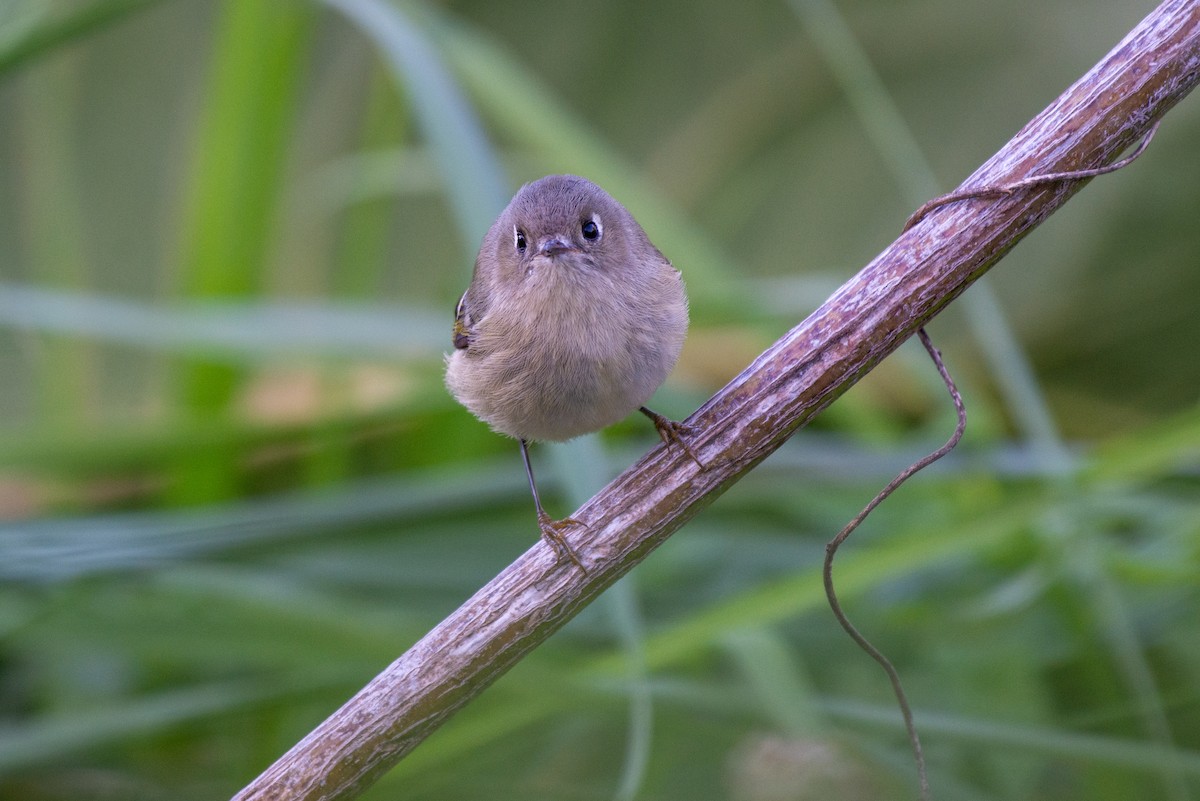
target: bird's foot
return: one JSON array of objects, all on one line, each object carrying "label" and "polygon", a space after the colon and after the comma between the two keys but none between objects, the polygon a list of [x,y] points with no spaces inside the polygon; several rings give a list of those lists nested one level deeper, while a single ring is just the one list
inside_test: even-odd
[{"label": "bird's foot", "polygon": [[560,558],[565,558],[575,564],[584,573],[588,572],[576,553],[566,541],[563,533],[567,528],[574,526],[587,527],[584,523],[569,517],[556,521],[543,511],[538,514],[538,521],[542,536],[558,554]]},{"label": "bird's foot", "polygon": [[642,406],[640,410],[651,420],[664,443],[670,448],[673,443],[678,444],[691,459],[703,470],[707,467],[700,459],[684,437],[692,435],[698,432],[694,427],[675,421]]}]

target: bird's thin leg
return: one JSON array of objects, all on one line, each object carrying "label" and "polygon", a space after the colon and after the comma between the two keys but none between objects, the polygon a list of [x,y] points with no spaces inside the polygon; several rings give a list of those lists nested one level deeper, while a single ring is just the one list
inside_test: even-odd
[{"label": "bird's thin leg", "polygon": [[679,444],[688,456],[702,469],[706,467],[685,439],[684,435],[694,433],[694,428],[670,419],[651,410],[643,405],[639,410],[651,420],[663,441],[669,448],[673,442]]},{"label": "bird's thin leg", "polygon": [[559,521],[553,520],[545,511],[542,505],[535,481],[528,450],[528,442],[524,439],[520,439],[521,451],[530,487],[535,503],[541,534],[560,555],[565,557],[586,573],[586,569],[574,551],[566,541],[563,535],[563,530],[572,525],[584,525],[578,521],[569,517]]}]

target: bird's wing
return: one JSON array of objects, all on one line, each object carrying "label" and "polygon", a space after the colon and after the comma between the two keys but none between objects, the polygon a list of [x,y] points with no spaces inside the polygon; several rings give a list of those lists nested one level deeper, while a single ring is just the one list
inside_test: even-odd
[{"label": "bird's wing", "polygon": [[466,350],[470,344],[471,328],[473,318],[470,312],[469,301],[470,288],[461,297],[456,307],[453,329],[453,342],[455,349]]}]

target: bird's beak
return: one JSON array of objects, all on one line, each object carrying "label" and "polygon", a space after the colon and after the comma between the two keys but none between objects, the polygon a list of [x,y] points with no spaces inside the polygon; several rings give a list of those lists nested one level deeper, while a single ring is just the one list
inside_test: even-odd
[{"label": "bird's beak", "polygon": [[566,252],[577,250],[574,244],[560,236],[549,236],[539,240],[537,253],[542,256],[553,257]]}]

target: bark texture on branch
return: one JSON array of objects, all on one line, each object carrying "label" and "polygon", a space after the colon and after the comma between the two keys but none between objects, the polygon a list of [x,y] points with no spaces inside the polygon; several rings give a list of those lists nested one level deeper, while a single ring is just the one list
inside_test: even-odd
[{"label": "bark texture on branch", "polygon": [[[708,466],[703,471],[679,449],[655,448],[572,515],[588,528],[571,530],[569,540],[588,568],[586,576],[540,541],[416,644],[234,798],[238,801],[343,799],[355,797],[453,714],[774,450],[948,304],[1085,183],[1073,182],[1032,189],[997,199],[973,199],[938,208],[893,243],[796,328],[792,329],[686,421],[699,432],[690,442]],[[1140,23],[1111,53],[1028,124],[1007,145],[964,182],[962,188],[1001,184],[1032,175],[1104,165],[1112,161],[1193,88],[1200,75],[1200,0],[1167,0]]]}]

